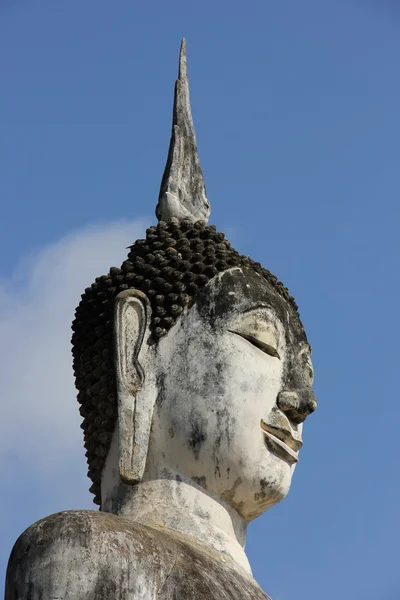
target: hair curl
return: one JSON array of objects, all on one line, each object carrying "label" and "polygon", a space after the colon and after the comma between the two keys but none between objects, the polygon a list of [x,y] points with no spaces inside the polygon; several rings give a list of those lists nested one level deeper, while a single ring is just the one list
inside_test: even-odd
[{"label": "hair curl", "polygon": [[88,468],[88,475],[92,481],[91,491],[94,495],[94,503],[101,504],[100,486],[101,475],[109,449],[117,415],[116,391],[113,358],[112,335],[113,304],[117,293],[133,287],[144,292],[151,302],[152,310],[151,326],[155,341],[165,335],[185,308],[193,305],[198,289],[205,286],[216,274],[236,266],[252,268],[261,275],[297,310],[297,305],[281,282],[273,275],[248,257],[240,255],[214,226],[205,226],[202,221],[196,222],[174,220],[170,223],[160,222],[146,231],[146,239],[137,240],[130,248],[127,260],[118,268],[111,268],[108,275],[98,277],[92,285],[86,289],[77,308],[72,326],[73,363],[80,410]]}]

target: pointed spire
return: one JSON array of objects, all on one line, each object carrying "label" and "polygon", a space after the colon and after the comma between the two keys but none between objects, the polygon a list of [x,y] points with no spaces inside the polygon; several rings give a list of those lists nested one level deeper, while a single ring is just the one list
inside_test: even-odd
[{"label": "pointed spire", "polygon": [[197,152],[196,139],[190,106],[189,85],[187,72],[186,51],[186,40],[183,38],[180,51],[178,77],[175,86],[172,132],[167,161],[161,184],[159,198],[156,210],[156,214],[159,220],[169,221],[174,217],[180,219],[188,218],[193,221],[202,220],[207,222],[210,214],[210,205],[207,199],[203,176]]}]

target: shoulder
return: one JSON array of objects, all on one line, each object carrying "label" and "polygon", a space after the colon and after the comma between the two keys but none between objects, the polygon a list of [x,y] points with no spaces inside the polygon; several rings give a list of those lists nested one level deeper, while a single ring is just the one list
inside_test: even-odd
[{"label": "shoulder", "polygon": [[35,523],[22,534],[15,544],[10,557],[7,572],[5,600],[23,599],[38,600],[44,598],[104,599],[114,597],[123,600],[154,598],[156,583],[171,569],[175,552],[157,532],[117,516],[95,511],[66,511],[49,516]]},{"label": "shoulder", "polygon": [[208,551],[204,547],[194,546],[186,540],[112,514],[94,511],[66,511],[49,516],[34,524],[21,535],[12,550],[7,571],[5,600],[42,600],[43,598],[84,600],[147,600],[158,598],[165,600],[238,600],[269,600],[253,579],[222,560],[216,551]]},{"label": "shoulder", "polygon": [[26,553],[31,550],[25,546],[32,544],[39,547],[47,547],[55,543],[59,544],[61,541],[68,546],[72,544],[75,548],[88,549],[93,549],[93,543],[112,537],[118,536],[122,540],[123,536],[131,542],[137,539],[139,547],[142,540],[151,545],[153,538],[157,537],[157,532],[136,522],[109,513],[87,510],[73,510],[56,513],[42,519],[33,524],[20,536],[15,545],[13,551],[21,550],[23,545]]}]

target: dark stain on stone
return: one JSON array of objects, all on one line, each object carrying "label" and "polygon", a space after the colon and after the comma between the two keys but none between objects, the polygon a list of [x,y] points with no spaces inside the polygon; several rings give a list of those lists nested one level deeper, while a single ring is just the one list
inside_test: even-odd
[{"label": "dark stain on stone", "polygon": [[232,416],[227,408],[222,409],[217,411],[216,415],[217,417],[217,428],[220,433],[215,442],[214,447],[214,451],[213,455],[215,461],[215,456],[220,447],[222,438],[225,439],[228,447],[228,449],[231,441],[231,430],[235,428],[231,426],[235,425],[235,418]]},{"label": "dark stain on stone", "polygon": [[255,493],[254,497],[256,501],[264,499],[267,495],[268,485],[266,478],[264,478],[260,480],[260,487],[261,491],[257,493]]},{"label": "dark stain on stone", "polygon": [[117,584],[109,574],[103,572],[98,575],[94,588],[93,595],[94,598],[118,598],[118,591]]},{"label": "dark stain on stone", "polygon": [[161,407],[163,402],[165,398],[165,386],[164,384],[166,375],[163,372],[158,374],[157,379],[157,392],[156,405],[157,407]]},{"label": "dark stain on stone", "polygon": [[219,377],[220,376],[223,374],[224,367],[224,364],[222,362],[218,362],[215,364],[215,368]]},{"label": "dark stain on stone", "polygon": [[199,477],[195,476],[193,476],[192,479],[197,485],[205,489],[207,489],[207,484],[206,477],[204,476]]},{"label": "dark stain on stone", "polygon": [[192,448],[194,456],[196,460],[198,460],[201,447],[207,437],[206,429],[203,423],[196,419],[192,424],[189,440],[188,440],[190,448]]},{"label": "dark stain on stone", "polygon": [[[30,581],[29,580],[28,586],[26,598],[26,600],[32,600],[34,597],[34,586],[32,582]],[[17,593],[14,597],[14,600],[19,600],[18,597]],[[7,589],[6,592],[7,594]]]},{"label": "dark stain on stone", "polygon": [[232,506],[235,507],[233,500],[236,490],[242,482],[242,480],[239,476],[235,481],[232,488],[228,490],[225,491],[221,496],[222,499]]}]

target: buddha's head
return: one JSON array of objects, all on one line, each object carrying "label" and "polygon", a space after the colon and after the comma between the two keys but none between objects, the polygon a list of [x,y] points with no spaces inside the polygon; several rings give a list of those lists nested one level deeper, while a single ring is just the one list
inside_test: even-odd
[{"label": "buddha's head", "polygon": [[[147,230],[146,238],[135,242],[121,268],[113,268],[85,291],[76,313],[73,338],[74,366],[83,422],[83,428],[94,501],[100,505],[102,477],[107,458],[116,439],[119,453],[119,476],[124,483],[133,486],[149,479],[184,479],[234,509],[247,521],[256,517],[287,495],[302,443],[302,424],[316,406],[312,385],[311,350],[294,301],[284,286],[268,271],[247,257],[239,255],[216,229],[198,218],[208,216],[209,207],[201,177],[193,130],[179,122],[179,111],[175,108],[173,134],[157,212],[161,222]],[[176,163],[188,164],[175,148],[185,148],[178,138],[182,131],[191,136],[192,144],[186,144],[186,156],[192,152],[192,177],[185,179],[197,182],[194,190],[180,194]],[[180,98],[187,90],[183,50],[174,106],[184,106],[189,112],[180,116],[191,122],[189,104]],[[184,202],[190,192],[190,202]]]}]

